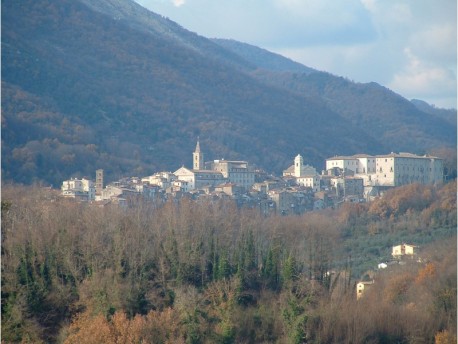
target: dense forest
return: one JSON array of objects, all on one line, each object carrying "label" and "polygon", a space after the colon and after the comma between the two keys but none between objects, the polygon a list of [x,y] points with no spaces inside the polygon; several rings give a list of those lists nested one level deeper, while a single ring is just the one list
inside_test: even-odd
[{"label": "dense forest", "polygon": [[[300,216],[278,216],[264,217],[255,209],[239,209],[231,202],[201,203],[185,199],[160,205],[139,200],[130,208],[102,207],[60,199],[55,190],[3,184],[2,197],[2,343],[352,343],[456,343],[456,294],[457,290],[456,233],[456,181],[440,186],[410,185],[390,190],[382,197],[368,204],[346,204],[338,209],[307,213]],[[390,261],[391,247],[404,242],[419,245],[418,258],[377,271],[377,263]],[[373,279],[375,284],[360,300],[356,300],[355,285],[357,281]]]}]

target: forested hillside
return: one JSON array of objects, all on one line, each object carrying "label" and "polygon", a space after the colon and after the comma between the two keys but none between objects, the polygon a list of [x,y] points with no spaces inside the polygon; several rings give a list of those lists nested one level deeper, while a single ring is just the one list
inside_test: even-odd
[{"label": "forested hillside", "polygon": [[[367,136],[364,145],[354,139],[356,129],[342,120],[338,131],[346,134],[329,141],[323,139],[339,116],[318,102],[306,102],[302,98],[260,83],[245,73],[213,55],[207,57],[168,35],[136,29],[120,20],[93,10],[80,2],[63,0],[55,1],[42,0],[38,1],[3,1],[2,62],[3,88],[9,95],[2,97],[3,109],[3,178],[26,182],[42,178],[56,184],[61,181],[48,166],[62,166],[66,174],[72,169],[76,173],[90,175],[96,167],[104,168],[108,176],[129,172],[136,175],[151,173],[156,170],[173,170],[189,160],[197,135],[208,149],[207,157],[234,159],[242,158],[277,171],[288,165],[290,158],[299,151],[308,153],[306,157],[318,164],[326,154],[336,151],[366,149],[372,152],[377,150],[377,141]],[[40,112],[57,113],[47,124],[40,123]],[[187,36],[194,36],[175,25],[189,45],[193,43]],[[98,162],[98,166],[89,166],[93,156]],[[48,140],[58,138],[53,147],[47,144]],[[13,131],[18,126],[22,131]]]},{"label": "forested hillside", "polygon": [[252,73],[257,79],[282,88],[309,98],[320,99],[330,108],[359,128],[364,132],[369,133],[392,152],[401,150],[423,152],[443,146],[453,147],[456,140],[456,109],[438,109],[416,99],[411,102],[388,89],[376,83],[356,83],[344,78],[307,68],[279,55],[271,53],[265,50],[232,40],[215,39],[216,43],[245,59],[257,67]]},{"label": "forested hillside", "polygon": [[412,99],[411,101],[417,108],[426,113],[428,113],[438,117],[444,119],[456,127],[457,123],[457,113],[456,109],[444,109],[438,108],[423,101],[416,99]]},{"label": "forested hillside", "polygon": [[[96,168],[104,168],[107,181],[127,175],[145,176],[159,170],[172,171],[183,165],[190,166],[192,150],[199,135],[207,159],[244,159],[268,171],[279,173],[291,164],[291,159],[299,153],[320,171],[323,167],[324,159],[335,154],[382,153],[404,149],[417,154],[436,147],[455,145],[456,128],[448,125],[444,128],[443,119],[422,112],[409,103],[416,112],[405,111],[405,100],[380,87],[375,90],[369,85],[358,85],[335,78],[329,81],[333,86],[332,94],[319,86],[327,75],[251,46],[237,49],[238,43],[225,44],[199,36],[129,0],[20,0],[5,0],[2,4],[2,180],[29,184],[42,181],[56,186],[71,176],[92,178]],[[294,71],[295,79],[281,73],[286,69]],[[365,105],[357,108],[350,105],[359,103]]]},{"label": "forested hillside", "polygon": [[275,74],[261,72],[257,74],[263,80],[286,87],[294,92],[303,93],[313,97],[320,97],[325,100],[326,104],[364,132],[369,132],[391,151],[410,151],[425,152],[432,148],[444,146],[452,146],[452,142],[456,141],[456,127],[439,117],[431,115],[421,111],[411,103],[397,94],[375,83],[363,84],[354,83],[341,77],[337,77],[324,73],[316,73],[308,75],[297,75],[289,73],[280,76]]},{"label": "forested hillside", "polygon": [[[348,204],[339,209],[288,217],[261,217],[257,210],[238,209],[231,202],[201,203],[185,200],[178,204],[171,202],[160,207],[140,202],[134,207],[121,211],[117,208],[104,208],[58,199],[56,193],[49,189],[9,186],[2,189],[2,338],[5,342],[126,343],[234,343],[433,343],[449,343],[445,339],[456,340],[456,250],[456,181],[439,187],[411,185],[393,190],[371,204]],[[419,245],[418,259],[374,273],[378,263],[389,261],[392,246],[403,242]],[[355,284],[359,278],[375,278],[374,287],[360,300],[356,301]]]}]

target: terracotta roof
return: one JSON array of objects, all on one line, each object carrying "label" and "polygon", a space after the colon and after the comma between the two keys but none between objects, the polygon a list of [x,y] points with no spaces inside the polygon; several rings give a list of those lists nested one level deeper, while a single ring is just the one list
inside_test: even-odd
[{"label": "terracotta roof", "polygon": [[210,170],[191,170],[192,172],[197,173],[213,174],[221,174],[222,176],[222,173],[218,171]]},{"label": "terracotta roof", "polygon": [[289,166],[286,170],[282,171],[284,172],[288,172],[286,173],[293,172],[294,172],[294,165]]}]

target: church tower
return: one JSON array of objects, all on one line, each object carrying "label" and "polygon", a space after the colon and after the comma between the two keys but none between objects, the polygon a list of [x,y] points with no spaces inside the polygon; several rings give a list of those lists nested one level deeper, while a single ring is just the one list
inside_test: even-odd
[{"label": "church tower", "polygon": [[198,138],[195,150],[193,154],[193,170],[203,170],[204,168],[204,156],[200,149],[200,147],[199,138]]},{"label": "church tower", "polygon": [[96,195],[101,196],[103,188],[103,169],[100,169],[96,170],[96,180],[95,187]]},{"label": "church tower", "polygon": [[300,154],[296,156],[294,160],[294,176],[297,177],[301,177],[303,166],[303,159],[301,155]]}]

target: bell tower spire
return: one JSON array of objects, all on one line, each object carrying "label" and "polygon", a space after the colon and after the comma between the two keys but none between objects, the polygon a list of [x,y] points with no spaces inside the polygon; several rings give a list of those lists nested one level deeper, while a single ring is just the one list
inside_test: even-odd
[{"label": "bell tower spire", "polygon": [[198,136],[197,141],[197,142],[195,150],[193,154],[193,169],[196,170],[203,170],[204,168],[204,156],[202,152],[201,153],[199,138]]}]

